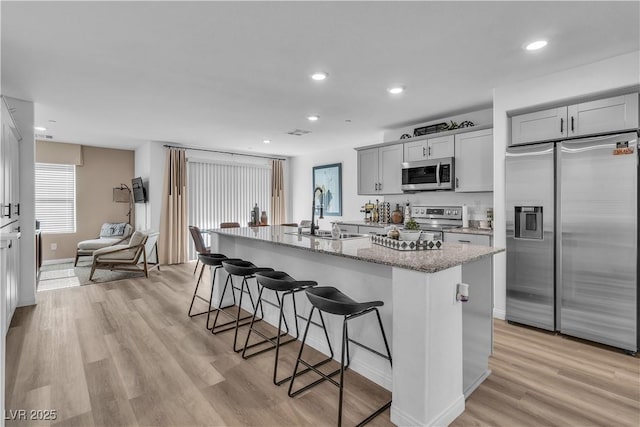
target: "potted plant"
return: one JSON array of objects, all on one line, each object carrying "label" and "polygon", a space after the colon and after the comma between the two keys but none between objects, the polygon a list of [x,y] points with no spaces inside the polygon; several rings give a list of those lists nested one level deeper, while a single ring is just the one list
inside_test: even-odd
[{"label": "potted plant", "polygon": [[411,241],[415,241],[419,240],[421,232],[419,224],[411,217],[405,224],[403,230],[400,230],[400,240]]}]

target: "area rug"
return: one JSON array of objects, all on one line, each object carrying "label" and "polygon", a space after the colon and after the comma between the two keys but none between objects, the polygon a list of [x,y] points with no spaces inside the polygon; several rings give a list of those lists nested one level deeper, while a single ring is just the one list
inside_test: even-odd
[{"label": "area rug", "polygon": [[91,270],[91,263],[80,263],[75,268],[72,262],[68,263],[54,264],[43,266],[40,273],[39,279],[38,290],[47,290],[78,286],[89,285],[139,277],[144,277],[144,272],[139,272],[114,271],[106,270],[96,270],[92,281],[88,280]]}]

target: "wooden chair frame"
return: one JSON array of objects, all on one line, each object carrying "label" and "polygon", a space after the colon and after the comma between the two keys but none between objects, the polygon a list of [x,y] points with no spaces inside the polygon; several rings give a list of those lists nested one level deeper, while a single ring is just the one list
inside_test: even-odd
[{"label": "wooden chair frame", "polygon": [[[94,257],[92,268],[89,280],[91,280],[96,269],[100,269],[124,271],[144,272],[145,276],[149,278],[149,271],[145,246],[148,237],[145,237],[144,241],[138,245],[132,246],[128,246],[123,248],[108,252],[109,256],[121,252],[129,251],[135,249],[136,253],[131,260],[125,260],[107,259],[100,261],[100,255]],[[138,266],[140,255],[143,255],[143,268],[136,267]]]}]

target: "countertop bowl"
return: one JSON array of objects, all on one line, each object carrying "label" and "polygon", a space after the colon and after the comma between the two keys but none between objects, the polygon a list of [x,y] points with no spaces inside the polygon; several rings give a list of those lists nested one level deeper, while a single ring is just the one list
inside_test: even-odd
[{"label": "countertop bowl", "polygon": [[421,234],[421,230],[399,230],[400,236],[399,234],[399,239],[405,241],[415,241],[419,240]]}]

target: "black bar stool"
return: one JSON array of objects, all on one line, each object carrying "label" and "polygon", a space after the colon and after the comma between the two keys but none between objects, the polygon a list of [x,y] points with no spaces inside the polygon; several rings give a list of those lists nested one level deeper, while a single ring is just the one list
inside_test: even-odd
[{"label": "black bar stool", "polygon": [[[254,311],[243,349],[242,357],[246,359],[271,350],[275,349],[275,358],[273,376],[273,384],[280,385],[289,380],[291,376],[277,381],[278,358],[280,346],[285,345],[298,340],[299,336],[298,317],[295,298],[295,294],[308,288],[317,286],[317,282],[313,281],[297,281],[286,273],[281,271],[267,271],[254,274],[260,287],[257,304],[261,306],[263,299],[263,292],[265,288],[275,292],[278,303],[277,305],[265,299],[264,302],[279,308],[278,332],[274,337],[269,337],[257,330],[253,328],[257,313],[257,306]],[[295,337],[289,339],[281,342],[281,338],[289,335],[289,329],[283,311],[285,299],[287,295],[291,295],[295,325]],[[271,343],[269,347],[262,349],[247,355],[247,350],[266,343]],[[252,331],[264,339],[249,345],[250,336]],[[282,324],[284,320],[286,332],[282,333]],[[280,298],[280,293],[282,293],[282,298]]]},{"label": "black bar stool", "polygon": [[[222,265],[228,275],[221,297],[221,301],[223,300],[229,283],[231,283],[232,293],[234,304],[236,305],[235,293],[234,290],[239,290],[240,294],[236,316],[233,315],[223,310],[232,306],[221,307],[216,313],[211,331],[215,334],[229,330],[235,329],[233,348],[235,352],[240,352],[243,348],[236,348],[238,328],[249,324],[249,322],[240,323],[255,317],[250,315],[241,318],[241,312],[243,293],[248,293],[252,307],[255,311],[259,305],[261,309],[261,319],[263,316],[262,304],[254,304],[253,298],[248,285],[248,279],[255,278],[255,274],[259,272],[273,271],[273,268],[258,267],[248,261],[236,259],[222,260]],[[220,313],[236,319],[231,321],[217,325],[217,320]],[[236,287],[233,282],[233,276],[241,276],[243,279],[240,287]],[[234,324],[233,327],[228,325]]]},{"label": "black bar stool", "polygon": [[[392,359],[388,343],[377,307],[384,305],[383,301],[373,301],[361,303],[355,301],[334,287],[317,287],[304,290],[312,305],[312,309],[309,318],[303,337],[302,342],[289,387],[289,396],[292,397],[326,380],[337,386],[339,391],[338,426],[341,426],[342,418],[344,372],[350,364],[349,345],[350,340],[348,334],[348,321],[374,311],[376,313],[387,355],[385,355],[358,343],[362,347],[388,360],[392,365]],[[341,365],[339,369],[329,374],[325,374],[301,358],[310,323],[314,310],[318,310],[322,319],[322,312],[343,316],[343,327],[341,357]],[[293,387],[294,381],[297,376],[297,370],[300,363],[319,374],[322,378],[294,392]],[[391,401],[389,401],[357,425],[363,426],[391,406]],[[340,382],[336,381],[331,377],[340,372]],[[345,366],[345,352],[347,363]]]},{"label": "black bar stool", "polygon": [[[200,253],[198,256],[198,262],[202,262],[202,267],[194,291],[188,313],[189,317],[193,317],[205,314],[207,314],[206,328],[210,330],[209,321],[211,312],[222,309],[220,307],[212,309],[212,299],[216,277],[216,273],[219,268],[222,268],[222,261],[231,259],[222,254]],[[205,266],[213,267],[212,268],[211,292],[208,300],[196,294],[197,293],[203,274]],[[208,303],[208,310],[198,313],[192,313],[194,302],[196,298]]]}]

